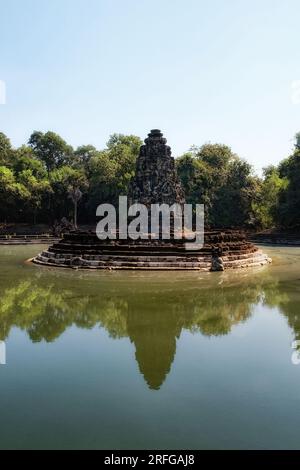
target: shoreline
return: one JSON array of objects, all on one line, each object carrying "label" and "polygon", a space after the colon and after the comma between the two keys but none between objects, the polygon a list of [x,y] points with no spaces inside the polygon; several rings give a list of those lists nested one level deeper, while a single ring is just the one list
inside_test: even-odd
[{"label": "shoreline", "polygon": [[[246,233],[248,241],[258,245],[281,246],[294,247],[300,247],[300,233],[285,233],[275,232],[273,233]],[[11,246],[41,244],[50,244],[58,242],[62,237],[54,236],[48,233],[40,234],[32,234],[28,233],[24,234],[19,234],[15,233],[13,234],[0,234],[0,246]]]},{"label": "shoreline", "polygon": [[54,243],[60,240],[60,238],[49,236],[33,236],[28,235],[20,236],[21,235],[15,236],[10,236],[6,235],[8,236],[0,236],[0,246],[18,246],[22,245],[45,244],[49,244]]}]

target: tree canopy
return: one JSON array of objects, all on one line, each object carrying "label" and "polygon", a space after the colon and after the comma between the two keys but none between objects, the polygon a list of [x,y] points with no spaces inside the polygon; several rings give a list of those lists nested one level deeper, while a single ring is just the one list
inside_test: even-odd
[{"label": "tree canopy", "polygon": [[[56,133],[34,131],[30,137],[27,145],[14,149],[9,139],[4,133],[0,132],[0,222],[52,223],[61,217],[73,218],[75,210],[81,223],[95,223],[96,206],[104,202],[117,204],[119,195],[126,195],[135,170],[136,161],[142,141],[139,137],[133,135],[113,134],[109,138],[105,148],[99,149],[92,145],[82,145],[75,149]],[[176,167],[185,191],[187,202],[194,203],[201,203],[205,205],[206,225],[210,227],[273,228],[300,228],[300,214],[298,209],[300,201],[300,133],[296,133],[294,151],[278,165],[265,168],[262,177],[257,176],[250,164],[234,153],[230,147],[219,143],[207,143],[201,146],[192,146],[190,150],[176,159]]]}]

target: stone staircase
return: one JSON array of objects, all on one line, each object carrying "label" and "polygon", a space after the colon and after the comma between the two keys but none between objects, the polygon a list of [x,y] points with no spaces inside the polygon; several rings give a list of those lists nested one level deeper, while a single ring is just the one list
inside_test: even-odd
[{"label": "stone staircase", "polygon": [[78,269],[116,269],[139,270],[186,270],[209,271],[233,269],[259,266],[269,263],[271,260],[251,243],[237,233],[233,234],[224,232],[220,239],[220,234],[212,232],[206,235],[204,247],[197,251],[186,250],[182,240],[157,241],[153,242],[140,240],[133,243],[127,240],[119,240],[101,241],[93,234],[80,233],[74,234],[68,234],[59,242],[54,244],[34,258],[33,262],[37,264]]}]

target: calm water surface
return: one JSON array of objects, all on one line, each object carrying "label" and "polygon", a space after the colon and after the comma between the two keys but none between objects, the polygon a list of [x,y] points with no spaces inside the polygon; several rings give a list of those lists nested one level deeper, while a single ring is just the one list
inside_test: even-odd
[{"label": "calm water surface", "polygon": [[6,343],[6,365],[0,365],[0,448],[100,448],[121,449],[154,448],[159,449],[300,448],[300,366],[292,363],[292,342],[300,338],[300,248],[271,248],[267,250],[274,259],[273,266],[256,270],[228,273],[169,273],[87,272],[53,269],[24,264],[24,260],[42,250],[41,246],[26,247],[0,247],[0,339]]}]

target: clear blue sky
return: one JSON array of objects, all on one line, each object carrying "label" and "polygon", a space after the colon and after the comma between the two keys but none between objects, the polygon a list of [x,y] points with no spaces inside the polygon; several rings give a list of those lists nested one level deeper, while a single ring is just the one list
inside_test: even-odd
[{"label": "clear blue sky", "polygon": [[293,103],[291,97],[291,82],[300,79],[300,0],[0,0],[0,79],[5,80],[7,89],[7,104],[0,106],[0,130],[7,134],[15,146],[26,143],[32,130],[54,130],[74,146],[91,143],[99,148],[103,147],[112,132],[136,134],[144,138],[151,128],[161,128],[166,136],[175,156],[185,151],[193,144],[200,145],[208,141],[225,143],[259,169],[268,164],[277,162],[289,154],[293,146],[292,137],[300,128],[300,103]]}]

